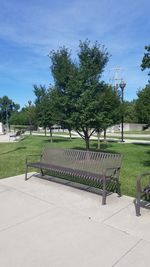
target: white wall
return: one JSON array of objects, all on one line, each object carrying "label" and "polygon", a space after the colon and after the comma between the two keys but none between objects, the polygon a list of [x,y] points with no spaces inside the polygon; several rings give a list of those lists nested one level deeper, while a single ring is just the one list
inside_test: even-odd
[{"label": "white wall", "polygon": [[3,125],[0,121],[0,134],[3,134]]}]

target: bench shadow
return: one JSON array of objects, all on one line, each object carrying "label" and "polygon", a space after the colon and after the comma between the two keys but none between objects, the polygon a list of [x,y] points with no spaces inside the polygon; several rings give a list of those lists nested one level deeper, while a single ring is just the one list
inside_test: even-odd
[{"label": "bench shadow", "polygon": [[[32,174],[28,179],[32,178],[33,176],[43,180],[45,180],[56,183],[63,185],[64,185],[77,189],[85,191],[99,195],[102,195],[103,191],[101,188],[99,188],[91,186],[77,182],[71,181],[72,180],[67,180],[63,178],[56,177],[47,175],[42,176],[41,174],[37,173],[36,174]],[[111,195],[115,192],[107,191],[107,196]]]}]

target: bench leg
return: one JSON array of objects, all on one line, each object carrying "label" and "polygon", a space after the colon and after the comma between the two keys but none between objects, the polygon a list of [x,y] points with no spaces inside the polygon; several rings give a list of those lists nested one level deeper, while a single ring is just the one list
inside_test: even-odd
[{"label": "bench leg", "polygon": [[139,194],[138,192],[135,206],[136,212],[136,216],[141,216],[140,209],[140,192]]},{"label": "bench leg", "polygon": [[43,169],[40,169],[42,176],[44,176],[44,174]]},{"label": "bench leg", "polygon": [[120,198],[122,196],[121,187],[121,185],[119,181],[117,179],[117,192]]},{"label": "bench leg", "polygon": [[106,203],[106,194],[107,196],[106,187],[106,180],[104,176],[103,181],[103,187],[102,200],[102,205],[105,205]]},{"label": "bench leg", "polygon": [[106,192],[103,191],[102,200],[102,205],[105,205],[106,203]]},{"label": "bench leg", "polygon": [[27,180],[28,167],[26,164],[26,169],[25,176],[25,180]]}]

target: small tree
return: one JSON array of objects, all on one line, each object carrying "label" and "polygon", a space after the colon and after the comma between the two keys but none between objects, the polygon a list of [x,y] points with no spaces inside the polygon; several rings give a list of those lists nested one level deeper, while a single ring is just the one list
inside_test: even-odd
[{"label": "small tree", "polygon": [[29,121],[29,118],[27,113],[24,109],[22,110],[17,112],[13,112],[13,114],[11,116],[9,121],[11,125],[28,125]]},{"label": "small tree", "polygon": [[45,130],[45,136],[46,134],[46,128],[48,127],[50,131],[50,139],[52,143],[52,127],[54,124],[55,123],[53,106],[52,99],[51,100],[52,92],[51,94],[52,88],[46,89],[45,86],[40,85],[39,87],[36,85],[34,85],[34,92],[36,96],[35,104],[36,106],[36,116],[38,123],[39,126],[43,126]]},{"label": "small tree", "polygon": [[[4,124],[9,124],[9,119],[10,121],[11,116],[13,113],[14,112],[18,111],[20,107],[20,105],[15,103],[10,99],[9,98],[8,96],[2,96],[4,97],[0,98],[0,122],[1,120],[3,124]],[[6,125],[8,126],[10,125]]]},{"label": "small tree", "polygon": [[[56,95],[57,108],[61,112],[62,116],[63,123],[67,122],[69,126],[75,130],[85,141],[86,145],[86,149],[89,149],[89,140],[92,135],[97,129],[101,129],[104,124],[111,125],[113,120],[111,114],[113,113],[112,106],[113,101],[111,98],[108,105],[108,103],[107,94],[109,90],[106,89],[107,86],[102,82],[100,80],[102,73],[108,61],[109,57],[107,50],[96,42],[91,46],[90,42],[87,40],[84,42],[80,42],[79,47],[78,57],[78,61],[74,62],[71,58],[71,53],[64,47],[50,53],[50,58],[52,63],[51,68],[52,73],[54,78]],[[118,98],[114,92],[112,92],[114,96],[118,102]],[[107,105],[104,105],[104,98],[106,95],[105,101]],[[105,111],[103,107],[101,107],[105,106]],[[116,105],[114,109],[116,111]]]}]

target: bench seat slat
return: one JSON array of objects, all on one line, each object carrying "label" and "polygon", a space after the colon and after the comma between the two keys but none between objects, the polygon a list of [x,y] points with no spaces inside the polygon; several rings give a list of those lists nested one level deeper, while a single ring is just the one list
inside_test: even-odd
[{"label": "bench seat slat", "polygon": [[[77,176],[81,178],[88,179],[98,182],[102,182],[103,176],[102,174],[97,174],[90,172],[83,171],[81,170],[73,169],[56,165],[49,164],[47,163],[36,162],[34,163],[30,163],[26,164],[30,167],[33,167],[41,169],[44,169],[61,173],[67,174],[73,176]],[[106,179],[111,179],[111,176],[107,176]]]}]

